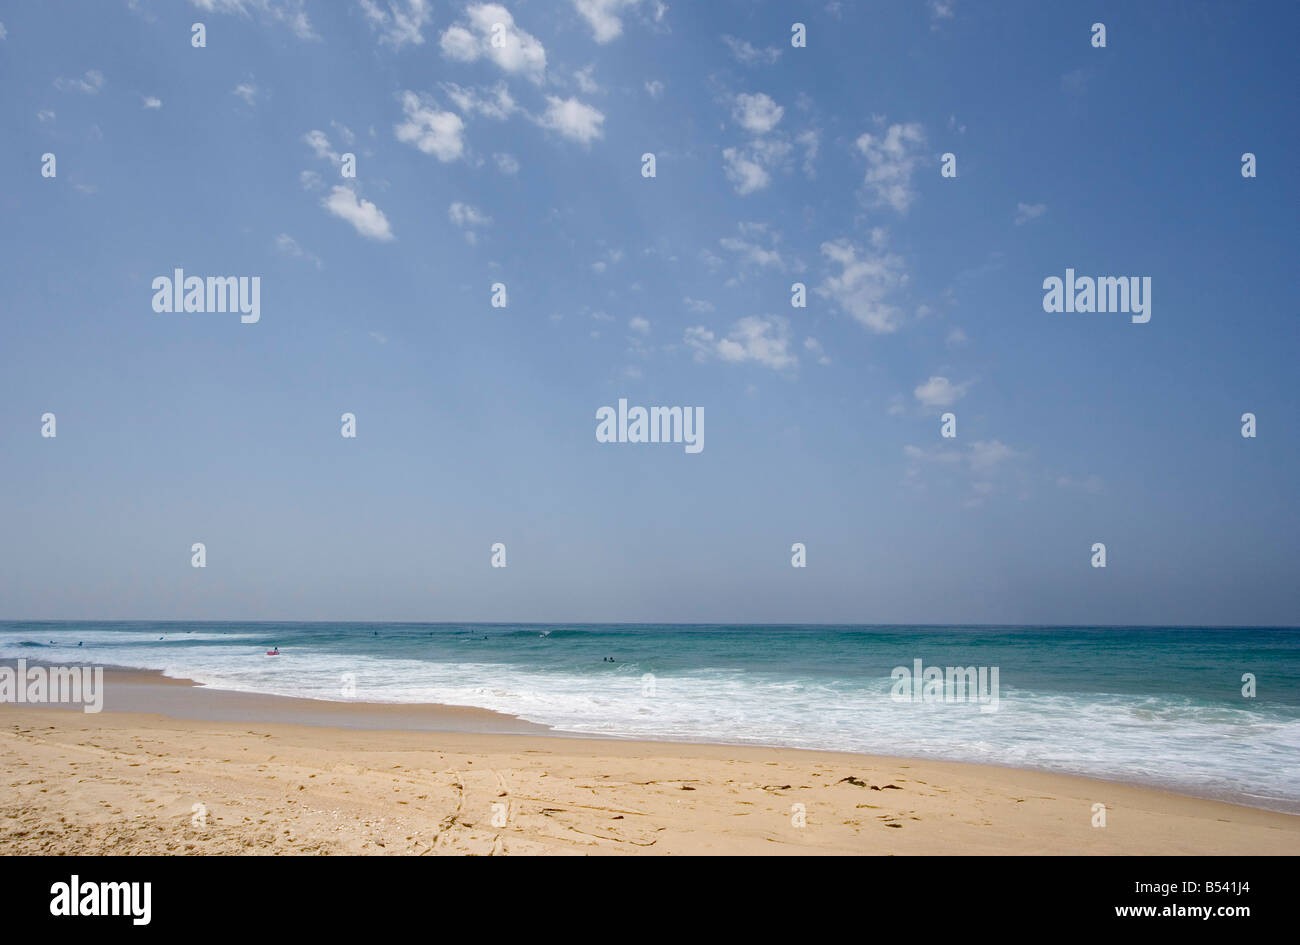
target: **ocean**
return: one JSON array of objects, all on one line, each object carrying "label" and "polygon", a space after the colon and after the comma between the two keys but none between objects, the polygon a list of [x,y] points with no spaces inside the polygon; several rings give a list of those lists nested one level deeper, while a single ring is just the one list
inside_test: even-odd
[{"label": "ocean", "polygon": [[[1235,628],[673,625],[603,625],[0,621],[0,659],[152,669],[221,689],[340,701],[436,703],[487,708],[575,734],[835,750],[1024,767],[1141,784],[1277,810],[1300,812],[1300,630]],[[978,695],[931,688],[933,700],[893,671],[914,669],[921,667],[985,667]],[[1254,674],[1254,697],[1243,696],[1244,674]]]}]

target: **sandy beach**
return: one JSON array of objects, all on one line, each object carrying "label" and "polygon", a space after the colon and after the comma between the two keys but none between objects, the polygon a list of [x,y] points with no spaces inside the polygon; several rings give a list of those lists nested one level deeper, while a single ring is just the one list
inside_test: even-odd
[{"label": "sandy beach", "polygon": [[[485,711],[437,706],[394,706],[315,702],[209,690],[150,673],[109,671],[112,699],[100,715],[56,707],[0,705],[0,854],[1137,854],[1291,854],[1300,848],[1300,817],[1137,787],[1009,768],[813,751],[557,737],[536,725]],[[1106,805],[1106,827],[1092,827],[1095,804]]]}]

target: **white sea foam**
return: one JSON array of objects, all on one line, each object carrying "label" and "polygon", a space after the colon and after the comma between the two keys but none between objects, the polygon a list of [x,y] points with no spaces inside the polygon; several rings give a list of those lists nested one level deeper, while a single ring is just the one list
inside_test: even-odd
[{"label": "white sea foam", "polygon": [[[265,634],[174,634],[161,634],[81,631],[85,646],[55,649],[61,662],[114,663],[158,670],[217,688],[338,701],[433,703],[486,708],[574,733],[810,748],[993,763],[1152,783],[1214,796],[1249,798],[1261,806],[1300,811],[1300,721],[1250,709],[1199,703],[1183,698],[1035,692],[1003,684],[999,711],[984,714],[976,704],[896,702],[890,698],[890,680],[805,680],[750,671],[716,669],[657,675],[654,696],[643,695],[642,667],[631,661],[599,674],[547,670],[493,662],[444,662],[292,649],[272,659],[250,639],[265,639]],[[0,643],[0,657],[34,656],[11,640]],[[355,677],[355,696],[344,695],[344,674]],[[104,644],[137,642],[128,648]]]}]

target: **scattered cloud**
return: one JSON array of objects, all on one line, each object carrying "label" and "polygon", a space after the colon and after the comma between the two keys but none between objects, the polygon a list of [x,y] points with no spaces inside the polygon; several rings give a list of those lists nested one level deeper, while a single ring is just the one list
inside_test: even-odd
[{"label": "scattered cloud", "polygon": [[601,88],[598,83],[594,80],[594,64],[590,64],[581,70],[576,70],[573,74],[574,79],[583,93],[588,94],[595,94],[600,92]]},{"label": "scattered cloud", "polygon": [[344,186],[336,185],[322,202],[323,206],[331,213],[351,224],[361,236],[385,243],[394,239],[388,220],[381,210],[372,202],[359,198],[353,190]]},{"label": "scattered cloud", "polygon": [[780,316],[748,316],[736,322],[726,337],[719,337],[703,326],[688,327],[685,332],[684,341],[694,351],[696,360],[705,361],[715,358],[730,363],[754,362],[776,370],[783,370],[797,366],[797,357],[790,352],[789,322]]},{"label": "scattered cloud", "polygon": [[[742,264],[763,267],[770,266],[783,269],[783,261],[780,253],[775,247],[779,240],[779,235],[769,230],[767,224],[740,222],[738,226],[738,236],[721,238],[718,242],[722,248],[737,255]],[[765,247],[759,241],[767,242]]]},{"label": "scattered cloud", "polygon": [[465,19],[449,27],[441,36],[440,47],[444,56],[455,61],[471,62],[481,58],[488,58],[504,71],[513,75],[522,75],[537,83],[543,80],[546,67],[546,54],[542,43],[529,33],[517,27],[511,12],[499,3],[471,4],[465,11]]},{"label": "scattered cloud", "polygon": [[663,82],[656,80],[650,80],[645,82],[644,87],[647,93],[653,99],[659,99],[662,95],[665,87]]},{"label": "scattered cloud", "polygon": [[683,301],[688,310],[697,313],[708,313],[715,311],[715,306],[710,302],[703,300],[697,300],[687,296]]},{"label": "scattered cloud", "polygon": [[831,364],[831,359],[827,356],[821,343],[815,337],[806,337],[804,344],[805,350],[816,360],[818,364],[827,365]]},{"label": "scattered cloud", "polygon": [[629,329],[642,335],[648,335],[651,329],[651,323],[643,317],[639,316],[633,316],[629,321]]},{"label": "scattered cloud", "polygon": [[517,106],[505,82],[501,81],[491,88],[465,88],[453,83],[442,83],[441,88],[456,108],[466,115],[477,113],[496,120],[504,120],[517,110]]},{"label": "scattered cloud", "polygon": [[1016,225],[1022,225],[1041,216],[1046,212],[1047,208],[1046,204],[1041,203],[1032,205],[1018,202],[1014,221]]},{"label": "scattered cloud", "polygon": [[951,348],[960,347],[968,343],[969,339],[965,332],[959,327],[954,327],[948,334],[945,340],[946,345]]},{"label": "scattered cloud", "polygon": [[[574,8],[590,27],[595,41],[599,44],[607,44],[622,34],[623,27],[622,18],[623,13],[637,6],[641,0],[573,0]],[[656,19],[662,18],[662,4],[657,4],[661,9]]]},{"label": "scattered cloud", "polygon": [[250,106],[254,106],[259,90],[255,83],[251,81],[238,84],[232,91],[232,94],[238,96]]},{"label": "scattered cloud", "polygon": [[512,155],[508,153],[493,153],[493,158],[499,171],[503,174],[510,176],[517,174],[520,169],[520,165],[517,159]]},{"label": "scattered cloud", "polygon": [[262,19],[285,25],[299,38],[304,40],[319,39],[312,27],[304,7],[304,0],[190,0],[195,7],[205,12],[233,14],[249,17],[255,14]]},{"label": "scattered cloud", "polygon": [[360,7],[370,25],[379,35],[379,44],[392,46],[395,50],[407,45],[421,45],[425,42],[422,30],[431,21],[432,13],[429,0],[388,0],[385,10],[377,0],[359,0]]},{"label": "scattered cloud", "polygon": [[1019,455],[1017,452],[998,440],[978,441],[971,444],[968,460],[972,471],[979,474],[988,474],[993,472],[1006,461]]},{"label": "scattered cloud", "polygon": [[407,120],[394,126],[397,140],[413,145],[423,153],[430,154],[445,163],[460,159],[464,150],[464,123],[460,116],[451,111],[441,111],[431,102],[408,89],[401,94],[402,107]]},{"label": "scattered cloud", "polygon": [[594,140],[604,136],[601,127],[605,119],[604,114],[597,109],[574,98],[562,99],[555,96],[547,96],[548,108],[538,121],[541,126],[552,130],[569,139],[588,145]]},{"label": "scattered cloud", "polygon": [[290,257],[303,259],[314,264],[317,269],[323,269],[323,261],[317,256],[303,249],[294,238],[287,234],[281,233],[276,237],[275,244],[276,250]]},{"label": "scattered cloud", "polygon": [[474,228],[481,228],[491,223],[491,219],[476,208],[462,202],[456,201],[449,204],[448,217],[451,222],[465,231],[465,239],[472,245],[477,244],[477,235]]},{"label": "scattered cloud", "polygon": [[733,119],[747,131],[756,135],[766,134],[773,130],[780,121],[785,109],[764,93],[741,93],[734,98]]},{"label": "scattered cloud", "polygon": [[75,92],[86,94],[97,94],[103,87],[105,83],[104,75],[96,70],[89,70],[80,78],[55,78],[54,85],[57,90]]},{"label": "scattered cloud", "polygon": [[742,148],[729,147],[723,150],[724,171],[739,195],[744,196],[766,188],[771,180],[771,171],[783,166],[791,150],[790,144],[784,140],[759,138]]},{"label": "scattered cloud", "polygon": [[916,399],[925,407],[948,407],[964,396],[970,384],[955,385],[950,382],[948,378],[940,376],[931,376],[929,380],[915,388],[914,393]]},{"label": "scattered cloud", "polygon": [[340,163],[340,155],[333,150],[328,138],[321,130],[312,130],[304,135],[303,140],[313,151],[318,159]]},{"label": "scattered cloud", "polygon": [[876,205],[886,205],[900,213],[905,213],[915,196],[911,181],[913,172],[920,158],[925,139],[921,126],[917,123],[897,124],[888,127],[883,135],[862,134],[856,141],[856,146],[867,162],[867,170],[864,181],[866,188],[874,196]]},{"label": "scattered cloud", "polygon": [[820,134],[814,129],[810,129],[798,135],[795,140],[804,150],[803,171],[809,180],[816,178],[815,165],[820,145]]},{"label": "scattered cloud", "polygon": [[766,64],[772,64],[778,61],[782,51],[778,48],[770,46],[762,48],[756,47],[747,41],[728,35],[723,34],[722,39],[734,58],[741,63],[748,66]]},{"label": "scattered cloud", "polygon": [[161,99],[153,96],[146,96],[142,98],[143,108],[150,110],[156,110],[161,109],[163,103]]},{"label": "scattered cloud", "polygon": [[883,250],[883,231],[875,230],[872,237],[873,249],[862,249],[844,238],[822,243],[821,250],[829,262],[839,267],[839,273],[827,277],[816,290],[818,294],[830,299],[842,310],[874,332],[884,334],[895,332],[902,322],[898,308],[888,301],[892,293],[908,282],[901,257]]}]

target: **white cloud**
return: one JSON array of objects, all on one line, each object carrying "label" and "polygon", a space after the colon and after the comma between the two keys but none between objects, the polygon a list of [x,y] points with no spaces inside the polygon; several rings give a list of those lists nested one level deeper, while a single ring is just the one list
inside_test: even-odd
[{"label": "white cloud", "polygon": [[638,333],[644,335],[648,335],[651,329],[651,323],[643,317],[639,316],[633,316],[629,321],[629,328]]},{"label": "white cloud", "polygon": [[820,143],[820,137],[818,131],[810,129],[799,134],[795,140],[804,148],[803,172],[810,180],[816,178],[815,167],[815,162],[818,155]]},{"label": "white cloud", "polygon": [[[983,497],[992,493],[993,487],[989,479],[995,476],[1003,463],[1022,455],[998,440],[972,442],[964,451],[958,448],[940,447],[924,448],[913,445],[905,446],[903,452],[906,457],[915,462],[957,467],[964,466],[977,481],[972,482],[972,487],[977,496]],[[909,472],[909,478],[915,478],[915,469]]]},{"label": "white cloud", "polygon": [[932,407],[945,407],[950,406],[963,397],[969,384],[957,385],[952,384],[948,378],[940,376],[931,376],[929,380],[915,388],[914,395],[923,406]]},{"label": "white cloud", "polygon": [[722,40],[736,60],[745,65],[772,64],[778,60],[782,51],[776,47],[770,47],[759,48],[744,40],[728,35],[723,35]]},{"label": "white cloud", "polygon": [[637,5],[640,0],[573,0],[573,4],[577,12],[586,20],[592,31],[594,40],[600,44],[606,44],[621,35],[623,26],[621,17],[623,12]]},{"label": "white cloud", "polygon": [[320,174],[311,170],[305,170],[300,173],[300,183],[304,190],[311,190],[318,189],[323,186],[323,180]]},{"label": "white cloud", "polygon": [[492,119],[503,120],[507,118],[517,110],[517,106],[504,81],[503,81],[489,89],[464,88],[454,83],[442,83],[441,87],[446,95],[461,112],[468,115],[476,112]]},{"label": "white cloud", "polygon": [[482,226],[491,222],[490,218],[473,206],[460,202],[452,202],[449,207],[449,219],[455,224],[462,227],[471,226]]},{"label": "white cloud", "polygon": [[856,140],[856,146],[866,159],[868,165],[864,183],[874,193],[877,203],[887,205],[900,213],[906,212],[915,195],[911,185],[913,171],[920,157],[925,140],[921,125],[914,123],[891,125],[882,137],[864,133]]},{"label": "white cloud", "polygon": [[105,83],[104,75],[96,70],[91,70],[86,72],[82,78],[56,78],[54,85],[60,91],[71,91],[86,94],[97,94],[103,87]]},{"label": "white cloud", "polygon": [[594,64],[591,64],[583,69],[577,70],[573,73],[574,78],[582,92],[588,94],[595,94],[601,91],[599,84],[594,79]]},{"label": "white cloud", "polygon": [[323,268],[323,263],[320,258],[302,248],[292,236],[282,233],[277,236],[275,244],[277,250],[282,253],[291,257],[304,259],[314,264],[318,270]]},{"label": "white cloud", "polygon": [[299,39],[317,39],[304,8],[303,0],[191,0],[194,6],[203,11],[239,15],[247,17],[255,12],[262,18],[287,25]]},{"label": "white cloud", "polygon": [[743,153],[735,148],[727,148],[723,150],[724,168],[727,177],[733,184],[737,193],[743,196],[762,190],[770,183],[770,175],[764,166],[751,154]]},{"label": "white cloud", "polygon": [[359,0],[361,8],[372,28],[378,32],[380,45],[391,45],[395,50],[407,45],[422,45],[424,41],[422,30],[432,18],[430,3],[426,0],[389,0],[386,11],[376,0]]},{"label": "white cloud", "polygon": [[683,299],[685,305],[690,311],[698,313],[707,313],[715,310],[715,306],[710,302],[703,300],[697,300],[688,296]]},{"label": "white cloud", "polygon": [[1005,461],[1020,454],[998,440],[990,441],[977,441],[971,444],[969,461],[972,472],[979,474],[988,474],[993,472]]},{"label": "white cloud", "polygon": [[938,21],[952,18],[954,14],[953,9],[953,0],[930,0],[929,6],[930,8],[932,21]]},{"label": "white cloud", "polygon": [[[769,233],[766,224],[740,222],[738,226],[739,236],[722,238],[718,241],[722,248],[738,255],[742,263],[763,267],[770,266],[783,269],[782,255],[776,250],[775,245],[779,240],[778,235]],[[765,237],[769,245],[765,246],[755,241]]]},{"label": "white cloud", "polygon": [[252,81],[238,84],[232,91],[233,94],[241,98],[250,106],[254,105],[258,92],[258,88]]},{"label": "white cloud", "polygon": [[317,157],[323,160],[328,160],[338,163],[341,155],[333,151],[327,136],[322,131],[314,129],[305,134],[303,139],[313,151]]},{"label": "white cloud", "polygon": [[599,110],[574,98],[562,99],[555,96],[547,96],[548,108],[538,122],[542,126],[555,131],[567,138],[586,144],[603,136],[601,126],[605,117]]},{"label": "white cloud", "polygon": [[830,365],[831,359],[827,356],[821,343],[815,337],[806,337],[804,344],[804,349],[822,365]]},{"label": "white cloud", "polygon": [[965,345],[970,340],[965,332],[959,327],[954,327],[949,333],[945,340],[946,345],[954,348]]},{"label": "white cloud", "polygon": [[738,194],[743,196],[762,190],[771,182],[771,171],[785,166],[791,149],[789,142],[779,138],[757,138],[743,148],[727,148],[723,150],[724,170]]},{"label": "white cloud", "polygon": [[482,227],[491,223],[491,219],[473,206],[458,201],[450,203],[448,214],[449,220],[455,225],[466,230],[465,236],[467,241],[472,245],[477,244],[477,237],[472,229],[476,227]]},{"label": "white cloud", "polygon": [[44,109],[37,112],[37,117],[40,122],[54,121],[56,116],[54,110]]},{"label": "white cloud", "polygon": [[464,148],[463,134],[464,123],[460,116],[451,111],[441,111],[412,91],[404,91],[401,98],[406,121],[395,126],[396,140],[413,145],[424,153],[433,155],[444,163],[456,160],[462,156]]},{"label": "white cloud", "polygon": [[663,82],[656,80],[648,80],[643,86],[652,99],[659,99],[662,95],[665,87]]},{"label": "white cloud", "polygon": [[3,23],[4,22],[0,22],[0,40],[7,38],[7,31]]},{"label": "white cloud", "polygon": [[714,357],[733,364],[752,361],[775,370],[783,370],[797,365],[797,357],[789,351],[789,321],[778,316],[748,316],[736,322],[727,336],[719,338],[712,331],[701,326],[687,327],[684,336],[685,343],[694,350],[696,359],[703,362]]},{"label": "white cloud", "polygon": [[[885,251],[875,252],[862,250],[845,239],[821,243],[821,250],[828,260],[841,268],[839,274],[830,276],[816,289],[818,293],[831,299],[845,312],[876,333],[884,334],[896,331],[900,324],[899,311],[888,301],[889,295],[908,281],[901,258]],[[884,241],[878,230],[872,241],[878,246]]]},{"label": "white cloud", "polygon": [[501,4],[487,3],[470,5],[466,11],[466,20],[450,27],[442,34],[440,45],[444,56],[456,61],[469,62],[484,57],[489,58],[507,73],[524,75],[535,82],[541,83],[546,67],[546,52],[540,41],[516,26],[512,14]]},{"label": "white cloud", "polygon": [[331,119],[330,124],[339,134],[346,144],[350,146],[355,143],[356,137],[354,133],[347,126]]},{"label": "white cloud", "polygon": [[520,165],[517,159],[511,154],[502,152],[503,153],[494,153],[493,158],[499,171],[503,174],[510,176],[518,173],[520,169]]},{"label": "white cloud", "polygon": [[1041,216],[1046,212],[1047,208],[1046,204],[1041,203],[1032,205],[1018,202],[1017,209],[1014,221],[1015,225],[1022,225]]},{"label": "white cloud", "polygon": [[766,134],[774,129],[781,119],[784,113],[783,107],[776,104],[774,100],[764,93],[751,94],[743,93],[736,96],[733,109],[733,119],[746,130],[757,135]]},{"label": "white cloud", "polygon": [[154,110],[161,109],[163,103],[161,99],[153,96],[145,96],[142,100],[144,109]]},{"label": "white cloud", "polygon": [[347,187],[337,184],[321,203],[328,211],[349,223],[364,237],[384,242],[394,239],[388,220],[380,209],[373,203],[367,200],[358,198],[354,191]]}]

